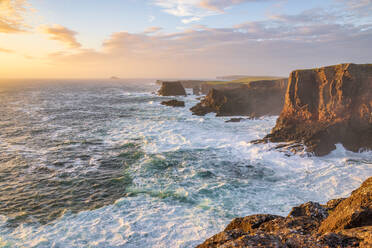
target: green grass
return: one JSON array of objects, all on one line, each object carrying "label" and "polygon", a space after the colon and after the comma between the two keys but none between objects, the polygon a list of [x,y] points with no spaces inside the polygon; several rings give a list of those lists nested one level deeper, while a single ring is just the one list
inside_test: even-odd
[{"label": "green grass", "polygon": [[274,80],[283,78],[281,77],[262,76],[251,76],[253,77],[248,77],[231,81],[209,81],[205,83],[210,84],[223,84],[236,83],[240,83],[247,84],[253,81],[268,80]]}]

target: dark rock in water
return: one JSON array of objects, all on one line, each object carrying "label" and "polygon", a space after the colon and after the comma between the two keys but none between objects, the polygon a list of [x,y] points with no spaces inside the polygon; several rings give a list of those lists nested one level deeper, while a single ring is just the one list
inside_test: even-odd
[{"label": "dark rock in water", "polygon": [[176,82],[162,82],[162,84],[161,88],[158,92],[159,95],[164,96],[186,96],[186,92],[184,88],[180,82],[174,81]]},{"label": "dark rock in water", "polygon": [[372,64],[361,65],[351,64],[342,64],[316,69],[295,71],[291,73],[288,89],[285,99],[285,104],[275,127],[272,131],[263,141],[278,142],[289,142],[294,141],[302,144],[306,146],[306,151],[311,152],[319,156],[326,155],[336,148],[335,144],[340,143],[347,149],[352,151],[357,152],[361,149],[372,150]]},{"label": "dark rock in water", "polygon": [[321,248],[332,247],[372,247],[372,229],[371,216],[366,214],[371,208],[372,201],[371,197],[372,193],[372,177],[364,182],[360,188],[353,192],[349,198],[333,200],[324,205],[312,202],[306,203],[294,208],[287,217],[265,214],[254,215],[235,219],[228,225],[224,231],[208,239],[202,244],[196,247],[201,248],[228,247],[283,247],[310,248],[317,247]]},{"label": "dark rock in water", "polygon": [[256,83],[241,86],[238,88],[221,90],[211,89],[206,97],[197,105],[190,109],[195,115],[204,115],[213,112],[218,116],[236,116],[243,115],[253,117],[258,117],[266,115],[279,115],[280,112],[284,103],[285,89],[285,80],[275,80],[268,83],[265,81],[255,84]]},{"label": "dark rock in water", "polygon": [[200,87],[201,86],[194,86],[193,89],[193,95],[200,95],[200,90],[201,92]]},{"label": "dark rock in water", "polygon": [[224,122],[229,123],[235,123],[240,122],[246,118],[231,118],[231,119]]},{"label": "dark rock in water", "polygon": [[165,101],[161,102],[162,105],[174,107],[185,107],[185,103],[184,101],[172,100],[168,100],[170,101]]}]

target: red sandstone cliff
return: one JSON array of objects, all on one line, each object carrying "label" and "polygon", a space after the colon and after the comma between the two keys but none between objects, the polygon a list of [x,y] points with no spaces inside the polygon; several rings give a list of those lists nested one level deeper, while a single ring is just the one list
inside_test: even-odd
[{"label": "red sandstone cliff", "polygon": [[304,70],[295,71],[291,73],[285,99],[285,104],[275,127],[264,140],[274,142],[284,142],[295,141],[306,145],[307,151],[312,152],[316,155],[325,155],[336,148],[335,144],[340,143],[347,149],[355,152],[361,149],[372,149],[372,64],[359,65],[353,64],[343,64],[316,69]]}]

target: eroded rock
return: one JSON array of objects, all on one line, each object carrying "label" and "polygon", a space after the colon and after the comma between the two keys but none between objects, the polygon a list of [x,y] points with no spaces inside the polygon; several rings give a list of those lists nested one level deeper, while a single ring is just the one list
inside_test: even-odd
[{"label": "eroded rock", "polygon": [[337,247],[341,248],[360,247],[372,247],[372,226],[370,212],[372,188],[372,177],[364,182],[361,187],[353,192],[349,198],[330,201],[325,205],[321,205],[313,202],[309,202],[293,208],[289,215],[286,217],[264,214],[253,215],[242,218],[236,218],[226,227],[224,231],[208,239],[197,248],[231,247],[278,247],[301,248],[326,248]]},{"label": "eroded rock", "polygon": [[[279,115],[284,103],[284,99],[286,84],[286,80],[273,80],[266,82],[267,81],[253,82],[247,85],[241,85],[237,88],[227,89],[218,89],[212,88],[204,99],[202,99],[200,103],[190,109],[195,115],[204,115],[213,112],[218,116],[243,116],[258,117],[266,115]],[[236,88],[236,84],[232,84]]]},{"label": "eroded rock", "polygon": [[166,106],[177,107],[185,107],[185,102],[183,101],[174,100],[170,100],[168,101],[162,101],[161,104]]},{"label": "eroded rock", "polygon": [[158,92],[159,95],[164,96],[186,96],[186,92],[184,88],[180,82],[176,81],[173,82],[169,81],[170,82],[163,81],[160,89]]},{"label": "eroded rock", "polygon": [[300,70],[292,72],[290,76],[288,89],[286,94],[284,107],[274,129],[264,140],[272,142],[296,142],[301,143],[305,146],[307,151],[319,156],[325,155],[335,149],[337,143],[341,143],[346,149],[356,152],[361,149],[372,150],[372,64],[361,65],[351,64],[342,64],[339,65],[307,70]]}]

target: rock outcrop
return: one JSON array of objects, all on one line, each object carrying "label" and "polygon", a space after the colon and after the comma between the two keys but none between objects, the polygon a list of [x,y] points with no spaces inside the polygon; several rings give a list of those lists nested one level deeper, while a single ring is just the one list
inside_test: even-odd
[{"label": "rock outcrop", "polygon": [[168,101],[162,101],[161,104],[166,106],[177,107],[185,107],[185,102],[183,101],[174,100],[170,100]]},{"label": "rock outcrop", "polygon": [[372,247],[372,219],[371,215],[372,207],[372,176],[364,182],[360,188],[353,192],[349,198],[332,200],[325,205],[312,202],[306,203],[294,208],[287,217],[283,217],[275,215],[263,214],[254,215],[235,219],[226,227],[224,231],[208,239],[202,244],[196,247],[201,248],[228,247],[278,247],[293,248],[358,247]]},{"label": "rock outcrop", "polygon": [[296,142],[305,145],[307,151],[319,156],[325,155],[336,148],[335,144],[340,143],[347,149],[356,152],[362,149],[372,149],[372,64],[359,65],[353,64],[343,64],[339,65],[315,69],[293,71],[290,76],[289,85],[286,94],[284,107],[274,129],[264,140],[272,142]]},{"label": "rock outcrop", "polygon": [[193,95],[200,95],[201,91],[201,90],[200,86],[194,86],[193,89]]},{"label": "rock outcrop", "polygon": [[186,92],[184,88],[180,82],[176,81],[172,82],[173,81],[165,82],[166,81],[162,82],[162,85],[159,91],[158,92],[159,95],[164,96],[186,96]]},{"label": "rock outcrop", "polygon": [[[197,87],[201,87],[202,84],[206,82],[207,81],[197,80],[176,80],[178,81],[174,81],[172,82],[177,82],[181,83],[184,88],[193,88],[197,86]],[[157,79],[156,84],[161,85],[164,83],[162,82],[166,82],[168,81],[158,80]]]},{"label": "rock outcrop", "polygon": [[284,102],[285,91],[286,91],[287,80],[283,79],[284,80],[273,80],[256,82],[252,82],[249,84],[242,85],[238,88],[218,90],[213,88],[209,91],[208,95],[198,104],[190,109],[195,115],[204,115],[213,112],[218,116],[243,116],[258,117],[266,115],[279,115],[282,109]]}]

